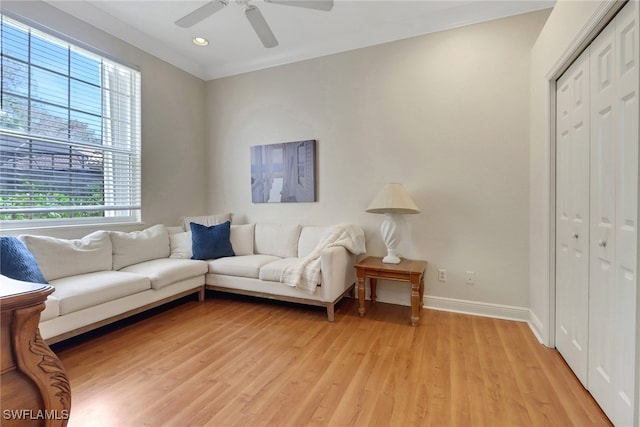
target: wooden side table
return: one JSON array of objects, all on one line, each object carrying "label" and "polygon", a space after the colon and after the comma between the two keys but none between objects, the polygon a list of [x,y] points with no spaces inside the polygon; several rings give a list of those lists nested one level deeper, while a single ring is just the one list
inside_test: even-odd
[{"label": "wooden side table", "polygon": [[70,385],[63,366],[57,356],[51,350],[41,337],[38,328],[40,313],[45,307],[45,300],[55,289],[49,285],[16,281],[0,275],[0,328],[1,356],[0,423],[4,426],[28,426],[65,427],[68,421],[71,401]]},{"label": "wooden side table", "polygon": [[411,284],[411,322],[412,326],[416,326],[419,320],[419,316],[422,306],[424,291],[424,274],[427,266],[427,262],[422,260],[412,260],[402,259],[399,264],[384,264],[381,257],[367,257],[355,265],[358,283],[359,313],[362,318],[365,314],[365,283],[367,278],[369,278],[371,291],[371,300],[374,304],[376,300],[376,288],[378,279],[383,279],[396,281],[407,282]]}]

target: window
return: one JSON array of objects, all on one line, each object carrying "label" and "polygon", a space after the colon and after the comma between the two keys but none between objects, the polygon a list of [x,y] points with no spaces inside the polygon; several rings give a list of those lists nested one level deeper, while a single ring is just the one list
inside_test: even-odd
[{"label": "window", "polygon": [[2,15],[1,32],[0,191],[0,226],[5,228],[92,223],[138,221],[140,217],[141,194],[140,73],[136,70],[100,56]]}]

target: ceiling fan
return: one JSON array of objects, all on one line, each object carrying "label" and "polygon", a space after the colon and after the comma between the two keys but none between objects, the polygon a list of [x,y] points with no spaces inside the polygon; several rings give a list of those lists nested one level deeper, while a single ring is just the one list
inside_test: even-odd
[{"label": "ceiling fan", "polygon": [[[264,46],[264,47],[269,48],[276,47],[279,43],[259,9],[255,6],[248,4],[250,0],[232,0],[236,3],[245,7],[245,16],[251,25]],[[228,4],[230,0],[214,0],[175,21],[175,24],[184,28],[188,28],[225,8]],[[264,0],[265,2],[325,11],[330,11],[333,6],[333,0]]]}]

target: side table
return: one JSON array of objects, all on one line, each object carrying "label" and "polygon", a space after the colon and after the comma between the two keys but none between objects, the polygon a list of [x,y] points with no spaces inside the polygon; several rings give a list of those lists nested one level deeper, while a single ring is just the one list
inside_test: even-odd
[{"label": "side table", "polygon": [[355,265],[358,284],[359,313],[362,318],[365,314],[365,282],[369,277],[371,293],[371,300],[374,304],[376,300],[376,288],[378,279],[390,280],[403,282],[407,282],[411,284],[411,322],[412,326],[416,326],[419,320],[420,311],[421,311],[424,292],[424,275],[427,265],[427,261],[402,259],[399,264],[389,264],[383,263],[381,257],[367,257]]},{"label": "side table", "polygon": [[2,413],[0,423],[4,426],[13,426],[26,427],[30,426],[63,427],[67,425],[71,402],[70,384],[63,366],[58,358],[41,337],[38,328],[41,312],[45,307],[45,300],[55,289],[49,285],[17,281],[0,275],[1,377],[0,401]]}]

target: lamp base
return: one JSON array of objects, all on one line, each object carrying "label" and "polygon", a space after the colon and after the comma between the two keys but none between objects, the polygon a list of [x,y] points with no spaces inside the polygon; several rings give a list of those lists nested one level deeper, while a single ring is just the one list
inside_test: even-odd
[{"label": "lamp base", "polygon": [[401,260],[397,255],[396,250],[399,240],[400,234],[396,222],[395,214],[390,213],[386,213],[384,219],[381,224],[381,234],[387,250],[387,254],[381,262],[391,264],[399,264]]},{"label": "lamp base", "polygon": [[386,255],[382,260],[383,263],[392,264],[398,264],[402,261],[401,260],[398,256],[394,255]]}]

